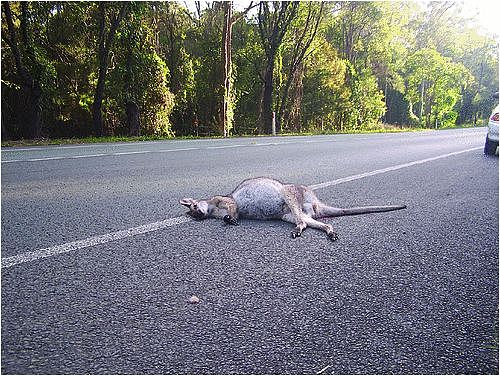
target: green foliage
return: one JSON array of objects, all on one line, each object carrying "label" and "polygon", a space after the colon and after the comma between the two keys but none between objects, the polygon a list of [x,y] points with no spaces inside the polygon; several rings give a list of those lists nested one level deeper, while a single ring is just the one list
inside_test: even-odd
[{"label": "green foliage", "polygon": [[[140,108],[141,133],[148,135],[169,136],[173,135],[169,117],[174,105],[174,96],[168,89],[168,69],[165,63],[154,51],[140,53],[136,52],[132,58],[132,69],[128,71],[120,68],[120,66],[110,72],[105,105],[106,120],[108,125],[108,134],[126,134],[125,121],[125,106],[128,101],[134,101]],[[125,90],[120,90],[123,85],[127,86]]]},{"label": "green foliage", "polygon": [[234,132],[241,135],[246,134],[257,134],[260,127],[259,122],[260,104],[262,92],[262,82],[261,75],[262,63],[264,60],[264,50],[260,43],[258,33],[255,27],[246,23],[240,22],[234,26],[234,38],[233,42],[234,52],[234,63],[233,72],[234,78],[235,98],[234,121],[235,127]]},{"label": "green foliage", "polygon": [[142,4],[136,4],[134,9],[118,37],[115,50],[116,65],[108,72],[108,81],[105,108],[108,134],[126,134],[128,130],[125,126],[125,107],[127,102],[131,101],[137,104],[140,110],[141,133],[147,135],[169,136],[173,135],[170,119],[170,115],[174,106],[174,95],[170,92],[168,84],[169,70],[165,62],[156,52],[153,44],[153,31],[144,20],[147,15],[148,7]]},{"label": "green foliage", "polygon": [[196,125],[196,88],[195,73],[197,61],[189,52],[191,42],[195,42],[193,33],[195,28],[192,21],[182,6],[174,2],[155,2],[150,5],[150,16],[152,26],[152,30],[157,39],[155,48],[158,55],[166,62],[170,75],[170,90],[175,96],[173,109],[170,117],[172,124],[172,128],[176,135],[188,135]]},{"label": "green foliage", "polygon": [[452,62],[450,58],[443,57],[440,53],[432,49],[423,49],[414,53],[408,60],[406,66],[407,87],[406,94],[407,99],[410,103],[419,105],[421,109],[419,116],[415,114],[419,120],[420,125],[428,127],[440,124],[446,126],[455,121],[457,116],[454,107],[461,96],[461,92],[472,82],[473,78],[471,74],[462,64]]},{"label": "green foliage", "polygon": [[55,69],[55,85],[50,87],[44,86],[44,92],[50,91],[51,104],[43,112],[45,119],[46,132],[53,137],[84,136],[90,134],[91,114],[93,99],[93,87],[97,79],[96,70],[95,52],[91,42],[95,42],[95,36],[85,25],[91,23],[95,10],[94,5],[87,3],[63,3],[52,8],[51,15],[48,20],[46,30],[46,42],[44,48]]},{"label": "green foliage", "polygon": [[319,43],[318,47],[306,66],[304,81],[303,118],[303,122],[306,128],[311,131],[322,131],[342,130],[342,126],[344,119],[350,108],[350,91],[346,85],[347,66],[347,62],[339,57],[336,50],[324,41]]},{"label": "green foliage", "polygon": [[356,129],[369,129],[375,127],[386,110],[383,99],[383,95],[381,91],[378,87],[376,77],[368,70],[362,70],[359,74],[353,77],[351,100],[353,109],[351,112],[353,128]]},{"label": "green foliage", "polygon": [[[424,8],[417,2],[348,2],[302,3],[289,12],[290,21],[275,56],[272,105],[284,132],[307,132],[362,131],[380,128],[382,122],[419,127],[445,127],[466,123],[481,124],[497,101],[491,96],[498,88],[498,45],[492,37],[479,34],[461,14],[459,5],[434,1]],[[225,96],[224,87],[220,79],[223,67],[221,52],[224,8],[220,2],[210,3],[195,11],[178,2],[130,2],[126,17],[119,27],[110,53],[102,110],[106,133],[111,136],[128,135],[126,104],[132,100],[139,108],[142,135],[154,137],[189,136],[217,136],[222,134],[221,102],[226,97],[233,134],[255,134],[262,130],[263,88],[267,61],[265,49],[270,47],[260,37],[256,8],[233,25],[231,93]],[[11,2],[13,21],[22,62],[41,89],[40,103],[44,137],[83,137],[92,134],[92,111],[99,69],[97,55],[99,43],[99,4],[95,2]],[[19,115],[26,111],[22,83],[16,65],[3,10],[2,11],[2,137],[14,139],[24,137]],[[316,34],[311,21],[322,9]],[[113,11],[106,14],[106,25],[110,25]]]}]

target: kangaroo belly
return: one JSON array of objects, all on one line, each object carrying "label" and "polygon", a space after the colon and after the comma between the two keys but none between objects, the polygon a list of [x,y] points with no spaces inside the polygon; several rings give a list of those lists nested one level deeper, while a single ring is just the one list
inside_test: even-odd
[{"label": "kangaroo belly", "polygon": [[244,218],[255,219],[276,219],[280,218],[285,214],[286,206],[281,189],[281,184],[271,179],[253,179],[242,183],[231,195],[237,204],[239,216]]}]

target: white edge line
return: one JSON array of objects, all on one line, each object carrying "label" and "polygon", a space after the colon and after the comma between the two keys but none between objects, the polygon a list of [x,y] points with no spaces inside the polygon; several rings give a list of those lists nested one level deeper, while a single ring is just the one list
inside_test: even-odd
[{"label": "white edge line", "polygon": [[[191,218],[180,216],[136,227],[96,236],[63,244],[28,252],[22,253],[14,256],[1,258],[1,268],[7,268],[24,263],[64,253],[114,241],[125,238],[160,230],[165,228],[192,221]],[[407,163],[393,166],[364,173],[350,176],[322,183],[311,185],[308,187],[314,190],[360,179],[371,176],[401,169],[428,162],[477,150],[482,149],[482,147],[477,147],[459,151]]]},{"label": "white edge line", "polygon": [[[114,156],[125,155],[141,154],[145,154],[150,153],[152,152],[147,150],[145,151],[139,151],[121,152],[117,152],[109,154],[111,155],[116,155]],[[107,154],[102,154],[105,155]]]},{"label": "white edge line", "polygon": [[315,190],[332,186],[351,181],[357,180],[363,178],[380,174],[405,168],[445,158],[477,150],[482,149],[482,147],[477,147],[450,153],[420,160],[402,164],[393,166],[368,172],[350,176],[334,180],[321,183],[315,184],[309,186],[310,189]]},{"label": "white edge line", "polygon": [[[260,143],[240,144],[216,146],[198,147],[192,147],[168,149],[150,150],[139,151],[117,152],[107,153],[89,154],[68,156],[48,157],[6,160],[1,160],[1,164],[7,163],[30,162],[34,162],[54,160],[79,159],[109,156],[117,156],[152,153],[165,153],[196,150],[207,150],[226,149],[244,147],[269,146],[273,146],[297,143],[301,141],[278,141],[280,142]],[[335,142],[332,140],[318,140],[316,141],[305,141],[308,142]]]},{"label": "white edge line", "polygon": [[79,155],[69,156],[53,157],[35,158],[27,159],[5,160],[7,161],[2,160],[1,163],[27,162],[31,162],[51,160],[77,159],[110,156],[134,155],[139,154],[158,153],[171,152],[193,150],[198,150],[201,148],[179,148],[177,149],[165,149],[153,151],[151,150],[140,151],[118,152],[109,153],[91,154]]},{"label": "white edge line", "polygon": [[6,160],[2,160],[1,163],[32,162],[54,160],[76,159],[89,158],[108,156],[116,156],[131,155],[153,153],[166,153],[184,151],[198,150],[221,149],[234,148],[238,147],[251,146],[258,146],[256,145],[245,145],[239,144],[237,145],[214,146],[204,148],[196,147],[181,148],[169,149],[149,150],[141,151],[117,152],[109,153],[91,154],[68,156],[50,157],[36,158],[22,159]]},{"label": "white edge line", "polygon": [[8,268],[23,263],[72,251],[118,240],[125,238],[160,230],[166,228],[191,221],[193,220],[187,217],[180,216],[136,227],[105,234],[50,247],[36,250],[32,252],[28,252],[9,257],[2,258],[1,263],[1,268]]},{"label": "white edge line", "polygon": [[155,151],[151,151],[152,153],[156,152],[160,153],[169,152],[184,151],[197,150],[201,150],[201,148],[195,147],[187,147],[189,148],[185,148],[167,149],[162,149]]},{"label": "white edge line", "polygon": [[209,146],[205,148],[207,149],[221,149],[234,148],[246,146],[247,145],[241,144],[234,144],[236,145],[232,145],[214,146]]},{"label": "white edge line", "polygon": [[[104,156],[107,154],[90,154],[86,155],[79,155],[67,157],[60,157],[60,159],[73,159],[86,158],[97,157]],[[34,161],[34,159],[30,160],[28,161]],[[44,159],[40,159],[38,160],[42,160]]]},{"label": "white edge line", "polygon": [[322,374],[324,372],[328,369],[332,367],[331,365],[328,365],[316,373],[318,375]]}]

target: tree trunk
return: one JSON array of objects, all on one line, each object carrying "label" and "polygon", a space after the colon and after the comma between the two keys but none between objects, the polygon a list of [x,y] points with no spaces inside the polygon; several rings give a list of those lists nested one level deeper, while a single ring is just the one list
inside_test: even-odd
[{"label": "tree trunk", "polygon": [[222,58],[223,66],[222,81],[223,85],[222,112],[222,132],[224,137],[228,137],[233,127],[233,122],[232,109],[233,105],[232,88],[232,29],[234,24],[245,15],[247,14],[250,9],[254,8],[257,4],[254,5],[252,1],[246,9],[238,15],[234,16],[233,15],[232,1],[224,1],[222,6],[224,11],[224,26],[222,34]]},{"label": "tree trunk", "polygon": [[223,38],[222,45],[222,59],[224,67],[223,72],[223,87],[222,110],[222,129],[224,137],[228,137],[232,126],[232,119],[229,113],[229,109],[231,105],[231,92],[232,56],[231,52],[232,46],[232,28],[233,24],[232,15],[232,2],[228,1],[223,3],[224,11],[224,28],[222,38]]},{"label": "tree trunk", "polygon": [[[484,65],[483,61],[481,61],[480,66],[480,71],[477,89],[476,94],[477,95],[481,90],[482,83],[483,79],[483,71]],[[474,109],[474,126],[477,126],[478,112],[478,110],[476,106]]]},{"label": "tree trunk", "polygon": [[[290,99],[294,100],[294,98],[290,98],[290,89],[294,81],[297,82],[301,82],[301,78],[296,75],[297,71],[300,70],[302,74],[304,60],[308,57],[306,54],[316,35],[322,15],[324,6],[322,2],[319,9],[316,13],[313,8],[313,4],[310,2],[308,6],[308,14],[304,25],[302,31],[298,32],[295,36],[296,41],[292,53],[289,70],[285,84],[279,100],[278,113],[278,117],[281,130],[285,122],[288,123],[286,112],[288,101]],[[292,119],[292,124],[296,120]]]},{"label": "tree trunk", "polygon": [[[262,110],[263,132],[266,134],[272,134],[272,114],[273,110],[272,105],[273,84],[274,66],[274,58],[268,61],[264,78],[264,86],[262,104]],[[276,133],[280,133],[280,125],[276,123]]]},{"label": "tree trunk", "polygon": [[102,103],[104,95],[105,81],[106,74],[107,68],[107,62],[100,64],[98,79],[96,90],[94,95],[93,110],[93,129],[95,137],[102,137],[104,134],[104,126],[102,116]]},{"label": "tree trunk", "polygon": [[[276,55],[286,33],[290,25],[297,14],[298,2],[273,2],[274,11],[270,12],[268,2],[259,2],[258,22],[260,38],[264,48],[267,57],[262,103],[262,112],[260,117],[262,122],[263,133],[272,134],[273,102],[273,78]],[[280,133],[281,129],[281,125],[278,120],[276,127],[276,133]]]},{"label": "tree trunk", "polygon": [[304,66],[302,63],[295,73],[295,78],[293,94],[293,98],[294,98],[291,110],[290,116],[290,120],[292,125],[292,129],[296,132],[301,132],[302,130],[301,111],[303,95],[303,84],[304,70]]},{"label": "tree trunk", "polygon": [[126,106],[127,122],[127,126],[129,131],[129,135],[132,136],[140,136],[140,128],[139,109],[138,105],[134,102],[133,101],[129,101]]},{"label": "tree trunk", "polygon": [[94,93],[93,112],[93,132],[95,136],[102,137],[104,132],[102,117],[102,110],[101,112],[105,83],[105,78],[107,70],[107,53],[105,43],[105,5],[102,1],[99,5],[99,34],[98,59],[99,70],[98,73],[98,79],[96,89]]},{"label": "tree trunk", "polygon": [[[13,53],[16,66],[17,75],[21,84],[20,99],[24,106],[25,110],[23,113],[17,115],[21,124],[23,138],[35,139],[40,138],[42,126],[41,113],[41,100],[42,90],[39,82],[30,73],[23,63],[21,53],[18,45],[16,33],[14,27],[12,14],[9,2],[3,3],[9,35],[8,43]],[[27,44],[27,15],[23,14],[22,30],[23,32],[23,39]],[[26,4],[23,4],[23,9],[26,13]]]},{"label": "tree trunk", "polygon": [[421,122],[423,117],[424,111],[424,94],[425,84],[425,80],[423,80],[421,84],[421,91],[420,108],[419,115],[419,119]]},{"label": "tree trunk", "polygon": [[295,74],[292,73],[292,76],[287,77],[287,80],[285,84],[282,97],[280,103],[278,111],[278,122],[280,125],[280,131],[282,127],[282,126],[286,120],[285,119],[285,115],[286,109],[287,99],[289,95],[291,84],[292,86],[292,81],[294,78]]},{"label": "tree trunk", "polygon": [[386,109],[383,116],[383,122],[386,123],[388,122],[387,118],[387,114],[389,106],[388,95],[388,82],[387,75],[385,76],[384,93],[384,100]]},{"label": "tree trunk", "polygon": [[93,112],[93,130],[95,136],[100,137],[104,135],[104,126],[102,116],[102,103],[104,96],[105,83],[108,66],[109,53],[111,49],[117,29],[121,21],[124,17],[128,6],[127,2],[122,3],[120,10],[116,16],[112,20],[110,28],[106,36],[105,23],[106,3],[102,2],[99,2],[99,37],[98,60],[99,66],[98,79],[94,95]]},{"label": "tree trunk", "polygon": [[23,90],[23,94],[25,101],[27,110],[23,117],[25,119],[26,125],[27,137],[31,139],[37,139],[41,137],[42,126],[42,122],[41,95],[42,91],[38,81],[34,80],[32,86],[28,87],[24,86]]}]

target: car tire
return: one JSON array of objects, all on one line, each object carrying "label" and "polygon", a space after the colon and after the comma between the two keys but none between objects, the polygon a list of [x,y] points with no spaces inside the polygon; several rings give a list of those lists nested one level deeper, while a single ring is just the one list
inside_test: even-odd
[{"label": "car tire", "polygon": [[498,147],[498,142],[492,141],[487,137],[486,140],[484,150],[484,154],[489,155],[495,155],[497,147]]}]

